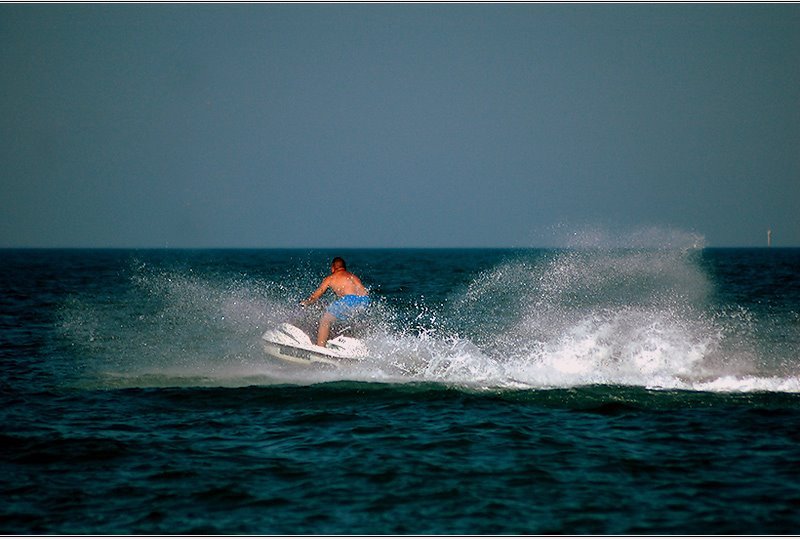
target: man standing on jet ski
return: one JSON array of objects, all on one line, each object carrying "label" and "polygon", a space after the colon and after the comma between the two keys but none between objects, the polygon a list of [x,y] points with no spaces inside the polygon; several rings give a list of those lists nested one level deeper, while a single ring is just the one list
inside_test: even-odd
[{"label": "man standing on jet ski", "polygon": [[339,298],[330,305],[320,320],[317,341],[317,345],[324,347],[329,337],[331,324],[336,320],[345,321],[354,315],[364,310],[370,303],[367,291],[357,276],[347,271],[345,261],[339,257],[332,259],[331,268],[331,274],[325,278],[317,289],[307,299],[300,302],[303,307],[309,305],[317,301],[329,287]]}]

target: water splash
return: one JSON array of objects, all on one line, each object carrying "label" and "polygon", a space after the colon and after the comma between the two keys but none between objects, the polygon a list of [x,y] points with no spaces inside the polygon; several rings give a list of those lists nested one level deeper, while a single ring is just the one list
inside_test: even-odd
[{"label": "water splash", "polygon": [[[670,231],[638,232],[609,248],[603,239],[594,245],[584,236],[581,248],[526,252],[486,269],[443,301],[426,302],[422,296],[402,311],[378,296],[361,334],[371,351],[368,361],[327,371],[297,371],[267,361],[259,337],[268,328],[288,320],[313,333],[321,310],[298,311],[296,301],[310,289],[306,274],[276,280],[185,269],[170,269],[134,264],[130,272],[130,286],[122,295],[74,298],[63,308],[61,330],[89,372],[98,373],[116,385],[204,385],[309,384],[338,380],[393,383],[426,382],[482,388],[548,388],[603,384],[710,391],[794,391],[799,387],[795,357],[780,360],[780,371],[758,351],[754,315],[742,306],[716,304],[714,284],[704,269],[694,235]],[[650,245],[657,238],[668,238],[667,245]],[[590,237],[608,238],[594,230]]]},{"label": "water splash", "polygon": [[670,227],[660,226],[648,226],[631,229],[616,228],[601,224],[585,224],[579,225],[563,223],[558,223],[540,234],[541,244],[551,245],[566,249],[638,249],[683,251],[701,249],[706,246],[706,241],[703,235],[698,233]]},{"label": "water splash", "polygon": [[290,316],[293,303],[285,300],[293,291],[285,285],[268,281],[225,279],[188,270],[166,270],[135,263],[130,276],[131,286],[123,292],[112,295],[74,298],[62,309],[60,328],[90,371],[114,372],[130,376],[155,373],[191,376],[208,376],[247,362],[254,354],[252,335]]},{"label": "water splash", "polygon": [[608,235],[595,233],[582,239],[582,248],[554,251],[544,258],[510,261],[484,272],[452,299],[447,317],[461,327],[449,335],[450,351],[440,342],[428,348],[428,359],[413,373],[420,379],[501,387],[549,388],[599,384],[629,385],[656,388],[738,391],[751,389],[785,391],[798,387],[796,375],[773,376],[772,364],[765,371],[756,349],[752,315],[742,307],[720,309],[713,304],[714,286],[701,265],[696,247],[704,243],[698,236],[674,231],[651,230],[637,232],[608,246]]}]

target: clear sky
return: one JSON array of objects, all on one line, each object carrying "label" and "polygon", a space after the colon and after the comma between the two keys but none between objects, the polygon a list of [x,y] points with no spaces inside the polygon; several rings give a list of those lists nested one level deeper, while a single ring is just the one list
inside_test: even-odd
[{"label": "clear sky", "polygon": [[770,227],[774,246],[800,246],[800,4],[1,4],[0,9],[0,247],[545,247],[553,231],[594,224],[626,231],[652,226],[702,234],[710,246],[763,246]]}]

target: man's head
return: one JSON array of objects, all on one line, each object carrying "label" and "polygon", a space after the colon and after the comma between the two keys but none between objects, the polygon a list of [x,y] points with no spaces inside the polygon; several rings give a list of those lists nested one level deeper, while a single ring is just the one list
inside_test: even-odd
[{"label": "man's head", "polygon": [[342,269],[346,270],[346,265],[344,260],[340,257],[336,257],[332,260],[331,267],[332,271],[336,271],[338,269]]}]

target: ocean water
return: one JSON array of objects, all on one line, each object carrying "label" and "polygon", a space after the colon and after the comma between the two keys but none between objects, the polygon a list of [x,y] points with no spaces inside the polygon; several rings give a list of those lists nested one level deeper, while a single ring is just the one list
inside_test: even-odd
[{"label": "ocean water", "polygon": [[[685,240],[603,246],[591,241],[565,249],[427,250],[0,250],[0,534],[800,534],[800,249],[709,249]],[[275,363],[264,355],[259,335],[282,320],[313,327],[322,307],[301,310],[296,304],[313,290],[334,255],[343,255],[376,299],[356,332],[367,342],[371,355],[361,363],[336,369],[301,369]]]}]

